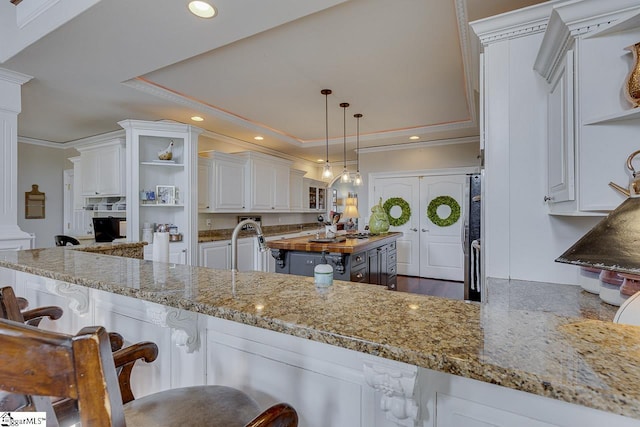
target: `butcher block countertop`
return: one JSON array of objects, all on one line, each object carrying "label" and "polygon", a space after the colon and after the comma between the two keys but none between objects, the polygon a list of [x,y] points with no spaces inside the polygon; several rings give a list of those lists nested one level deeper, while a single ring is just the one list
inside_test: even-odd
[{"label": "butcher block countertop", "polygon": [[[353,238],[348,238],[342,242],[332,243],[322,243],[310,242],[310,239],[314,239],[314,236],[305,236],[293,238],[276,240],[268,242],[269,249],[274,249],[309,252],[323,252],[351,254],[360,252],[393,242],[403,235],[397,231],[384,234],[378,235],[373,235],[363,239]],[[338,238],[343,238],[345,235],[339,235]]]},{"label": "butcher block countertop", "polygon": [[[339,281],[320,292],[315,288],[312,277],[256,272],[243,272],[232,275],[231,271],[160,263],[56,248],[0,253],[0,266],[40,276],[199,313],[409,364],[640,419],[640,327],[611,323],[613,312],[595,296],[587,294],[575,286],[508,281],[488,284],[488,301],[483,303],[473,303],[385,290],[378,286]],[[156,270],[165,267],[168,280],[159,282],[154,279]],[[397,235],[390,234],[379,239],[394,239]]]}]

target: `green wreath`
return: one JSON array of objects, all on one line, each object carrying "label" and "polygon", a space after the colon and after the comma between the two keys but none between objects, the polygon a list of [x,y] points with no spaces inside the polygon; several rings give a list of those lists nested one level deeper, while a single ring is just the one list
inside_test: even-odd
[{"label": "green wreath", "polygon": [[[427,210],[427,216],[431,222],[441,227],[446,227],[454,224],[460,219],[460,206],[456,200],[449,196],[438,196],[429,203]],[[451,211],[450,215],[446,218],[441,218],[437,213],[437,208],[442,205],[446,205],[450,207]]]},{"label": "green wreath", "polygon": [[[393,197],[386,200],[383,206],[389,220],[389,224],[392,226],[400,226],[408,222],[410,218],[411,214],[411,209],[408,203],[402,198],[397,197]],[[391,215],[391,209],[395,206],[399,206],[401,210],[401,214],[397,219]]]}]

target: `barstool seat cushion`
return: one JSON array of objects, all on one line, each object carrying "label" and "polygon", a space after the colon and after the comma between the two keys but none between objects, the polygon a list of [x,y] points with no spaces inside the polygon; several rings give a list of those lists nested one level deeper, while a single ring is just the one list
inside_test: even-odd
[{"label": "barstool seat cushion", "polygon": [[174,427],[180,425],[218,427],[243,427],[261,413],[260,408],[255,400],[238,390],[228,386],[196,386],[166,390],[136,399],[124,405],[124,414],[127,425],[139,427],[147,426],[162,427]]}]

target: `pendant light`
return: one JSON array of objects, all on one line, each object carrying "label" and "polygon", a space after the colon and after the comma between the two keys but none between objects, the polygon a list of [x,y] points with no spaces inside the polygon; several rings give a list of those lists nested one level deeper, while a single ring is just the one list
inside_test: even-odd
[{"label": "pendant light", "polygon": [[329,89],[324,89],[320,91],[325,97],[325,120],[326,154],[326,162],[323,168],[322,178],[329,180],[333,179],[333,174],[331,166],[329,162],[328,145],[328,95],[333,92]]},{"label": "pendant light", "polygon": [[359,113],[355,114],[354,115],[354,116],[357,120],[357,144],[356,148],[357,158],[357,171],[354,177],[353,184],[358,187],[362,185],[363,184],[363,180],[359,170],[359,132],[360,134],[359,126],[359,122],[363,115]]},{"label": "pendant light", "polygon": [[341,103],[340,105],[343,109],[343,169],[341,177],[341,182],[346,184],[351,181],[349,173],[347,169],[346,162],[346,108],[348,108],[350,104],[348,103]]}]

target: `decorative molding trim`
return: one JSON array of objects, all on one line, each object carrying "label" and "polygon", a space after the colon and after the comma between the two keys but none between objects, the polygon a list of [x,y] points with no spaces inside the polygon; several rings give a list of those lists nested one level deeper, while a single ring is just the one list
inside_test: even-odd
[{"label": "decorative molding trim", "polygon": [[65,282],[63,282],[47,278],[46,285],[47,290],[57,295],[69,300],[68,306],[72,311],[75,314],[79,316],[83,316],[87,314],[90,308],[89,289],[81,286]]},{"label": "decorative molding trim", "polygon": [[[474,92],[474,82],[478,82],[479,78],[478,74],[479,70],[479,66],[477,58],[479,53],[478,49],[472,48],[476,43],[472,43],[470,28],[468,24],[467,7],[467,0],[455,0],[456,15],[457,21],[464,75],[465,77],[465,90],[468,109],[472,125],[476,127],[478,120]],[[474,36],[473,42],[478,41]]]},{"label": "decorative molding trim", "polygon": [[547,82],[551,82],[552,77],[568,51],[573,44],[574,40],[568,27],[562,20],[555,8],[551,13],[545,33],[533,67]]},{"label": "decorative molding trim", "polygon": [[396,172],[374,172],[368,174],[369,182],[372,182],[373,179],[382,178],[420,177],[425,176],[448,175],[457,175],[477,173],[480,172],[480,166],[475,167],[465,167],[441,169],[431,169]]},{"label": "decorative molding trim", "polygon": [[359,149],[361,153],[366,153],[381,152],[423,148],[427,148],[436,146],[460,144],[464,144],[478,142],[478,144],[480,139],[478,135],[471,137],[467,137],[450,139],[429,141],[422,141],[418,142],[374,147],[364,148]]},{"label": "decorative molding trim", "polygon": [[145,308],[146,318],[152,323],[161,327],[172,329],[172,338],[176,345],[180,347],[185,347],[187,353],[192,353],[200,349],[200,337],[198,329],[198,314],[196,313],[164,306],[151,302],[143,301]]},{"label": "decorative molding trim", "polygon": [[18,143],[22,143],[32,145],[40,146],[48,148],[62,149],[66,149],[71,148],[68,144],[62,143],[57,143],[49,141],[32,138],[18,136]]},{"label": "decorative molding trim", "polygon": [[115,131],[67,142],[60,142],[60,143],[49,141],[32,138],[18,136],[18,142],[28,144],[50,148],[65,149],[75,148],[80,151],[83,148],[95,148],[100,144],[110,143],[120,138],[124,143],[125,133],[124,129]]},{"label": "decorative molding trim", "polygon": [[[248,150],[262,153],[282,158],[288,160],[305,163],[311,166],[318,167],[318,163],[297,157],[281,152],[235,138],[220,134],[206,130],[202,134],[202,136],[222,142],[237,146]],[[206,153],[210,151],[216,151],[214,150],[206,150],[199,153]]]},{"label": "decorative molding trim", "polygon": [[37,18],[49,9],[57,4],[61,0],[37,0],[36,4],[32,1],[19,5],[17,9],[16,22],[18,28],[22,28]]},{"label": "decorative molding trim", "polygon": [[136,77],[122,83],[129,87],[189,108],[196,111],[201,111],[220,119],[248,129],[261,134],[270,136],[297,146],[302,146],[302,141],[274,130],[268,127],[259,125],[241,117],[210,105],[191,99],[140,77]]},{"label": "decorative molding trim", "polygon": [[384,364],[365,362],[363,365],[363,371],[365,379],[368,385],[376,391],[381,393],[380,407],[385,414],[387,419],[399,426],[411,427],[415,427],[419,421],[419,406],[414,395],[415,386],[418,368],[414,366],[408,366],[404,369],[398,366],[391,366]]},{"label": "decorative molding trim", "polygon": [[486,18],[472,22],[469,24],[477,35],[484,46],[500,41],[516,38],[545,31],[548,19],[553,6],[565,0],[553,0],[547,2],[495,16]]},{"label": "decorative molding trim", "polygon": [[200,336],[198,328],[198,317],[197,313],[183,310],[171,309],[167,309],[166,322],[167,326],[173,329],[172,334],[172,338],[177,346],[186,348],[186,353],[193,353],[200,349]]},{"label": "decorative molding trim", "polygon": [[[243,127],[248,130],[270,136],[286,143],[299,147],[325,146],[325,140],[302,140],[248,120],[220,109],[189,98],[139,77],[124,82],[123,84],[130,87],[187,107],[191,109],[209,114],[221,120]],[[360,142],[388,138],[409,136],[415,133],[431,133],[472,128],[477,125],[473,119],[468,119],[463,121],[431,125],[405,129],[398,129],[378,132],[374,134],[360,134]],[[343,144],[343,137],[337,137],[329,139],[329,145]],[[346,138],[348,143],[355,142],[356,136],[350,136]],[[468,102],[473,105],[473,97],[468,97]]]},{"label": "decorative molding trim", "polygon": [[4,81],[15,84],[21,85],[30,81],[34,77],[21,73],[2,68],[0,68],[0,81]]},{"label": "decorative molding trim", "polygon": [[174,132],[186,132],[190,133],[201,134],[204,130],[196,126],[169,120],[148,121],[127,119],[117,122],[124,130],[149,131]]}]

